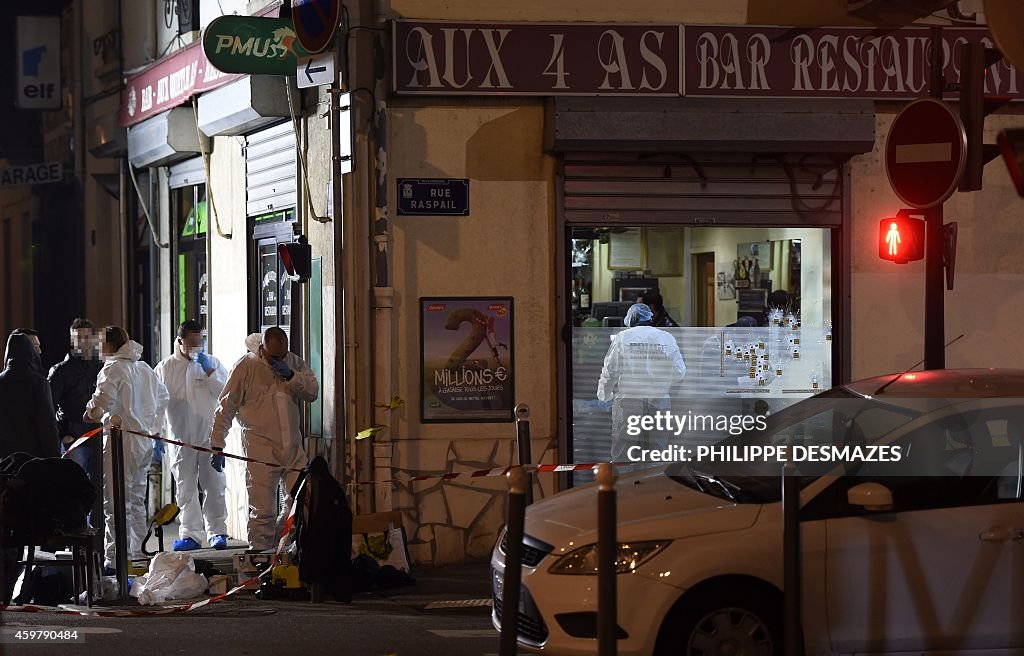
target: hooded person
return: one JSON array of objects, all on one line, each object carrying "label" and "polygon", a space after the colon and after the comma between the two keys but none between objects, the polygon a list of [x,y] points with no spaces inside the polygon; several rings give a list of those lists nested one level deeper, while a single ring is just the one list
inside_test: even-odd
[{"label": "hooded person", "polygon": [[0,460],[15,452],[24,452],[36,457],[60,457],[58,431],[50,389],[42,370],[39,354],[28,335],[16,332],[11,334],[7,340],[3,370],[0,374],[0,411],[4,419],[0,422]]},{"label": "hooded person", "polygon": [[[208,448],[210,429],[219,398],[227,380],[227,371],[218,359],[204,351],[202,345],[202,327],[197,321],[189,320],[180,324],[173,354],[156,365],[155,373],[168,389],[169,401],[166,411],[167,436],[176,441]],[[188,551],[202,548],[205,543],[216,549],[227,548],[227,511],[225,501],[225,475],[213,468],[208,453],[168,443],[167,452],[175,483],[176,501],[181,510],[179,537],[173,544],[174,551]],[[205,496],[201,504],[199,493],[200,485]]]},{"label": "hooded person", "polygon": [[[129,339],[127,334],[121,327],[109,326],[102,330],[101,355],[105,361],[97,379],[95,392],[87,404],[83,420],[107,424],[113,415],[122,417],[122,430],[129,558],[142,557],[142,545],[147,529],[146,495],[148,484],[148,471],[153,451],[153,440],[133,433],[154,434],[159,433],[169,398],[167,389],[147,363],[141,360],[143,346]],[[115,558],[115,536],[113,506],[113,486],[109,478],[112,467],[109,427],[103,437],[104,472],[105,568],[113,569]]]},{"label": "hooded person", "polygon": [[[279,541],[278,526],[291,505],[291,491],[301,470],[308,462],[302,443],[300,402],[314,402],[319,394],[319,383],[307,364],[295,354],[288,351],[288,336],[280,327],[270,327],[262,334],[252,334],[246,340],[247,354],[236,362],[230,373],[217,407],[210,436],[211,447],[216,451],[223,451],[232,420],[237,420],[241,430],[243,448],[247,457],[279,465],[275,467],[254,463],[246,463],[246,477],[250,511],[248,525],[248,541],[252,550],[261,551],[273,549]],[[278,490],[283,482],[285,486],[286,503],[280,517],[277,512]],[[213,455],[211,461],[217,469],[223,467],[224,455]]]},{"label": "hooded person", "polygon": [[626,462],[628,447],[635,444],[652,449],[664,449],[667,445],[667,432],[643,431],[639,425],[639,418],[671,408],[670,391],[673,385],[683,380],[686,368],[675,338],[666,331],[650,326],[654,314],[646,304],[638,303],[630,307],[623,322],[628,328],[612,336],[612,342],[606,355],[598,385],[597,396],[600,401],[612,401],[612,461]]}]

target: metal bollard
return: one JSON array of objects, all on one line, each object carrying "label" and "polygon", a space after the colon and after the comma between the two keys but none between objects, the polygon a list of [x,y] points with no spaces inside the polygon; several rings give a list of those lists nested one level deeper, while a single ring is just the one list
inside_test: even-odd
[{"label": "metal bollard", "polygon": [[783,543],[784,586],[784,630],[783,634],[784,652],[786,656],[800,656],[802,649],[801,623],[802,609],[801,542],[800,536],[799,503],[800,482],[794,464],[790,462],[784,465],[782,479]]},{"label": "metal bollard", "polygon": [[[517,439],[518,465],[532,465],[531,433],[530,428],[530,410],[528,404],[520,403],[515,406],[514,411],[516,423]],[[533,474],[528,472],[528,483],[526,493],[526,505],[532,504],[533,498]]]},{"label": "metal bollard", "polygon": [[122,418],[118,415],[113,415],[110,420],[111,427],[110,431],[111,469],[109,482],[112,486],[113,508],[115,535],[115,567],[118,586],[118,595],[120,599],[128,599],[128,581],[127,524],[125,488],[124,455],[123,435],[121,430]]},{"label": "metal bollard", "polygon": [[613,466],[607,462],[598,467],[596,478],[598,483],[598,524],[597,547],[598,575],[598,628],[597,632],[599,656],[614,656],[617,652],[617,598],[615,561],[617,552],[616,501],[615,485],[617,478]]},{"label": "metal bollard", "polygon": [[523,467],[515,467],[508,474],[509,488],[506,527],[506,554],[501,597],[502,608],[500,642],[500,656],[513,656],[517,651],[518,612],[521,588],[522,551],[524,532],[526,496],[529,485],[529,479]]}]

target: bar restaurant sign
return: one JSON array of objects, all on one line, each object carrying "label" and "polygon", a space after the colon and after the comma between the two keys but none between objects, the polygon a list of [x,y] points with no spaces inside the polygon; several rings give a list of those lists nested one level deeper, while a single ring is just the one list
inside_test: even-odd
[{"label": "bar restaurant sign", "polygon": [[[930,32],[927,28],[904,28],[881,36],[866,28],[805,28],[652,24],[542,23],[500,23],[393,21],[393,89],[398,94],[441,95],[532,95],[762,97],[849,97],[894,100],[911,99],[926,94],[929,75]],[[981,42],[994,46],[987,28],[944,28],[942,54],[947,81],[955,82],[959,77],[957,52],[961,43]],[[1024,98],[1024,78],[1004,60],[991,67],[986,83],[986,93]]]}]

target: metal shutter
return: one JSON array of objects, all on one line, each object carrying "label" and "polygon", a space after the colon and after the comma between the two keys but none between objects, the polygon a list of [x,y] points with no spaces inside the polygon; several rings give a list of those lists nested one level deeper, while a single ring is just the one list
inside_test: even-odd
[{"label": "metal shutter", "polygon": [[287,121],[278,125],[253,134],[247,137],[245,154],[246,168],[246,201],[247,215],[251,216],[297,206],[297,183],[296,139],[292,123]]},{"label": "metal shutter", "polygon": [[206,181],[206,175],[202,157],[196,157],[174,165],[169,167],[168,172],[169,179],[168,182],[170,188],[174,189],[191,185],[204,184]]},{"label": "metal shutter", "polygon": [[719,153],[697,154],[634,154],[570,153],[563,157],[563,209],[566,223],[598,225],[614,223],[633,225],[668,223],[687,225],[761,225],[765,226],[808,225],[831,226],[840,224],[842,216],[842,179],[843,159],[821,154],[781,155]]}]

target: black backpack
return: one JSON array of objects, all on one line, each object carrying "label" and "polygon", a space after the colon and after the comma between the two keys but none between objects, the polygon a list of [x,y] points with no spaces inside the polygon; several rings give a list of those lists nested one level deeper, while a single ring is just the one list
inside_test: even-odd
[{"label": "black backpack", "polygon": [[325,460],[318,456],[311,461],[303,471],[292,491],[292,496],[296,499],[295,526],[295,562],[299,570],[299,579],[307,585],[319,584],[325,593],[332,595],[339,601],[350,602],[352,593],[351,557],[352,541],[352,515],[344,489],[331,474]]}]

